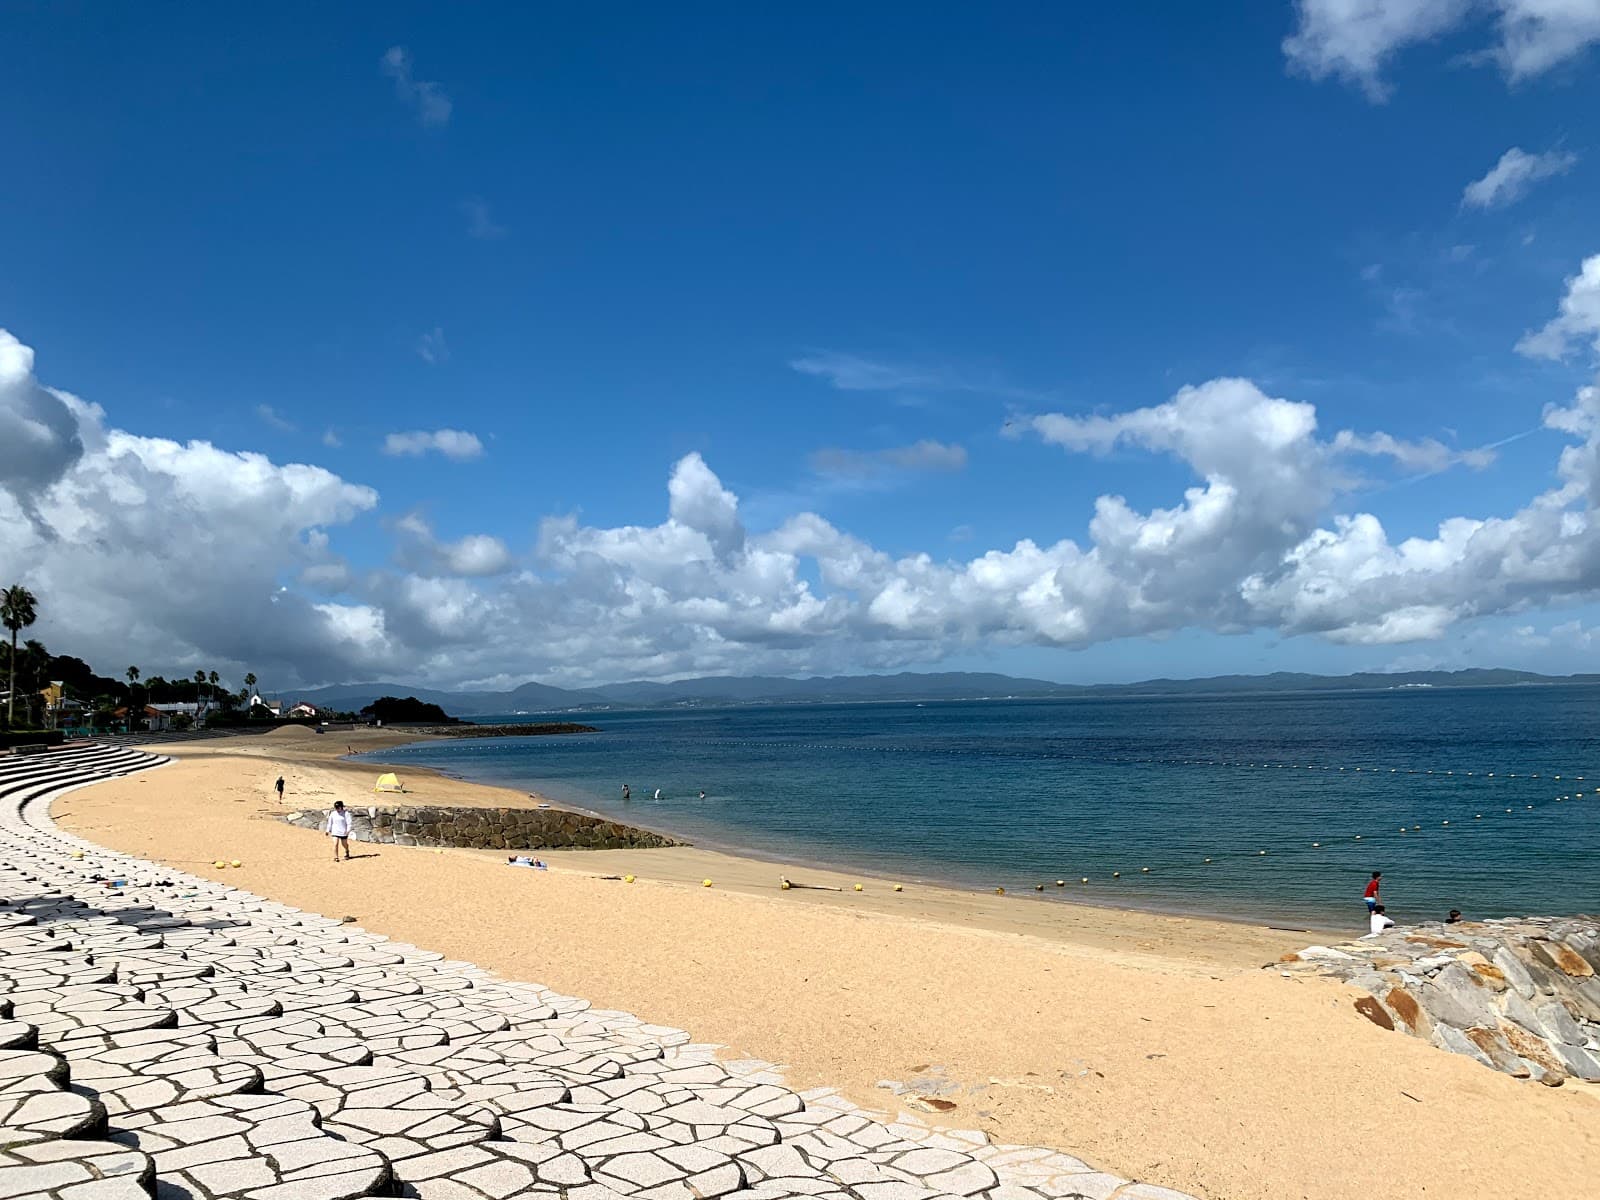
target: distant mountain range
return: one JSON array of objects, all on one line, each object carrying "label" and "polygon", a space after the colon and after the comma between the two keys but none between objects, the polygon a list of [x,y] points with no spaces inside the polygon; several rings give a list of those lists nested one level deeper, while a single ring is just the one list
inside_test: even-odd
[{"label": "distant mountain range", "polygon": [[577,690],[530,682],[510,691],[443,691],[387,682],[331,686],[300,692],[296,698],[340,710],[358,710],[381,696],[415,697],[461,717],[616,708],[647,708],[751,704],[953,700],[963,699],[1236,694],[1600,683],[1600,674],[1552,676],[1507,669],[1471,669],[1451,672],[1424,671],[1331,676],[1284,672],[1261,675],[1229,675],[1198,679],[1156,679],[1126,684],[1076,685],[987,673],[951,672],[801,678],[716,676],[661,683],[639,681]]}]

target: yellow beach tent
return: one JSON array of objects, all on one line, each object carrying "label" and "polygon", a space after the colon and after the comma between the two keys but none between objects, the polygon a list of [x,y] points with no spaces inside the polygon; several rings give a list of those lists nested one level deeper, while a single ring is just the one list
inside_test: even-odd
[{"label": "yellow beach tent", "polygon": [[374,792],[403,792],[404,788],[395,773],[385,773],[379,777],[374,788]]}]

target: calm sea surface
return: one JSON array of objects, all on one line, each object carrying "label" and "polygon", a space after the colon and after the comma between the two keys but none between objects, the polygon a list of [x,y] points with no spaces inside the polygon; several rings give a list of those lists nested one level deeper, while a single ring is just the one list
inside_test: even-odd
[{"label": "calm sea surface", "polygon": [[1360,894],[1371,869],[1382,869],[1389,913],[1402,922],[1439,918],[1452,906],[1476,916],[1600,910],[1600,687],[1525,687],[1273,696],[749,707],[593,714],[577,718],[601,727],[595,735],[439,742],[385,754],[473,780],[516,787],[715,846],[913,880],[939,881],[1026,894],[1044,881],[1046,903],[1062,897],[1291,923],[1365,924]]}]

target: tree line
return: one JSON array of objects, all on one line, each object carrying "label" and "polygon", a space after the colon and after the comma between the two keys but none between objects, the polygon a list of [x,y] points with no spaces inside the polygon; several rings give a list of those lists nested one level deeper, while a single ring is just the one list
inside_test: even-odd
[{"label": "tree line", "polygon": [[[249,719],[272,719],[273,713],[263,705],[249,706],[250,699],[257,694],[257,675],[246,672],[237,691],[224,683],[217,671],[198,669],[190,676],[168,678],[160,674],[147,675],[137,666],[126,667],[121,679],[97,674],[88,663],[71,655],[52,655],[41,641],[28,639],[19,643],[19,635],[38,620],[39,603],[36,595],[19,583],[0,590],[0,622],[9,633],[9,649],[4,674],[6,697],[4,716],[7,729],[44,727],[47,717],[44,690],[59,681],[64,695],[93,713],[92,723],[99,729],[126,722],[130,728],[142,728],[144,706],[167,703],[196,704],[200,709],[200,719],[209,723],[229,723]],[[185,714],[175,723],[182,728],[191,721]],[[352,714],[334,714],[352,720]],[[129,710],[118,718],[117,709]]]}]

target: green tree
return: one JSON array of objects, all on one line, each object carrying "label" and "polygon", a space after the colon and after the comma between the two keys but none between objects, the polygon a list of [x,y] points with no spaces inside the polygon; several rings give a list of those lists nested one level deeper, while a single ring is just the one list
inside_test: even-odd
[{"label": "green tree", "polygon": [[30,682],[25,698],[26,709],[23,720],[25,724],[37,727],[43,724],[43,712],[45,704],[41,691],[46,681],[52,659],[46,647],[38,640],[29,639],[23,643],[23,664],[20,669]]},{"label": "green tree", "polygon": [[250,695],[253,695],[257,684],[257,677],[252,671],[244,676],[244,684],[247,694],[244,698],[248,701]]},{"label": "green tree", "polygon": [[31,626],[37,619],[37,598],[26,588],[18,584],[7,588],[0,595],[0,621],[10,632],[10,672],[7,711],[7,726],[12,726],[17,686],[16,656],[17,652],[17,636],[21,629]]}]

